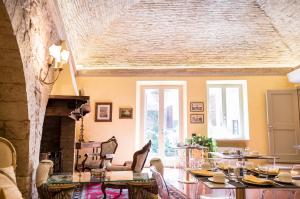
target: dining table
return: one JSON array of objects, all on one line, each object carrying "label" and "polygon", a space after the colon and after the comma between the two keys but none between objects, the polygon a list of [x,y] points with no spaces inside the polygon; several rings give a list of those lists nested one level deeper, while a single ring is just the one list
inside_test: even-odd
[{"label": "dining table", "polygon": [[236,159],[241,161],[254,160],[271,160],[273,163],[274,166],[276,164],[276,160],[279,159],[278,157],[274,156],[267,155],[253,154],[242,154],[244,153],[238,154],[226,154],[219,152],[209,152],[209,154],[210,154],[214,157],[222,159]]},{"label": "dining table", "polygon": [[[105,186],[103,186],[106,183],[124,183],[124,184],[132,182],[150,182],[154,180],[152,176],[150,171],[144,171],[144,170],[140,173],[136,173],[132,171],[106,171],[104,177],[98,177],[98,175],[94,175],[90,172],[84,172],[64,173],[56,173],[50,176],[47,181],[47,184],[51,186],[51,185],[64,184],[74,184],[79,185],[86,184],[99,183],[103,183],[102,185],[102,190],[105,196],[106,196],[105,191]],[[130,190],[127,194],[131,195]]]},{"label": "dining table", "polygon": [[[204,152],[208,150],[208,147],[206,147],[201,145],[195,144],[197,145],[190,144],[192,145],[181,145],[174,148],[174,149],[179,150],[184,150],[185,152],[185,169],[187,169],[187,171],[190,167],[190,158],[193,150],[196,150],[201,151],[202,159],[203,157]],[[182,183],[188,183],[186,184],[194,183],[196,182],[192,180],[189,178],[189,174],[190,173],[186,172],[186,175],[184,180],[180,179],[178,181]]]},{"label": "dining table", "polygon": [[204,185],[205,189],[218,190],[235,190],[235,198],[238,199],[246,199],[246,190],[252,189],[261,189],[270,191],[275,190],[286,190],[294,192],[296,191],[300,191],[300,180],[296,180],[298,181],[290,184],[284,183],[279,183],[273,180],[275,178],[273,177],[268,178],[274,182],[274,183],[270,185],[257,185],[246,183],[242,180],[242,177],[234,179],[229,179],[228,182],[221,184],[223,183],[215,183],[210,181],[212,180],[209,180],[209,177],[205,177],[193,174],[193,173],[194,172],[190,171],[191,175],[198,181],[198,185]]}]

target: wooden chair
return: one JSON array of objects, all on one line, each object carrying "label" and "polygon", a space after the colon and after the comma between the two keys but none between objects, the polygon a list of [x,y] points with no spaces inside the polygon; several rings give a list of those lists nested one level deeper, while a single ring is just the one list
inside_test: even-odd
[{"label": "wooden chair", "polygon": [[[93,152],[91,153],[87,153],[83,156],[85,156],[85,158],[82,162],[82,170],[84,171],[85,169],[90,170],[93,168],[103,168],[106,163],[107,162],[111,163],[113,159],[112,155],[116,152],[118,145],[116,138],[113,135],[113,137],[106,141],[101,143],[100,146],[100,148],[98,147],[93,148]],[[87,161],[89,157],[89,161],[87,163]]]},{"label": "wooden chair", "polygon": [[[149,152],[151,147],[151,139],[142,149],[135,152],[133,156],[133,161],[131,162],[129,161],[125,162],[123,166],[112,165],[106,168],[109,171],[128,171],[132,170],[133,172],[137,172],[137,173],[141,172],[144,166]],[[122,192],[122,189],[128,189],[128,186],[126,182],[115,182],[113,183],[103,183],[101,188],[104,195],[104,198],[106,198],[106,194],[105,189],[107,188],[120,189],[120,196]]]},{"label": "wooden chair", "polygon": [[118,145],[116,138],[114,136],[107,141],[106,142],[102,142],[100,148],[101,148],[100,155],[101,160],[100,163],[100,168],[103,168],[105,164],[105,162],[109,162],[111,163],[113,159],[112,155],[116,152]]},{"label": "wooden chair", "polygon": [[14,147],[10,141],[2,137],[0,137],[0,155],[1,159],[0,164],[0,198],[8,199],[10,198],[21,199],[22,195],[17,186],[15,172],[16,166],[16,152]]}]

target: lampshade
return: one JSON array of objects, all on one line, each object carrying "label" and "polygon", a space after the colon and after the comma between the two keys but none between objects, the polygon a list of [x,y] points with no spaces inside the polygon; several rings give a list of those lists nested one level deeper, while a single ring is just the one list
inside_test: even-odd
[{"label": "lampshade", "polygon": [[300,83],[300,68],[299,68],[297,69],[296,69],[293,71],[287,74],[287,75],[289,82],[296,83]]},{"label": "lampshade", "polygon": [[62,50],[61,54],[60,52],[61,58],[61,60],[65,62],[67,62],[69,57],[69,51],[65,50]]},{"label": "lampshade", "polygon": [[55,61],[60,61],[61,55],[61,48],[63,48],[59,45],[56,45],[54,44],[50,46],[49,49],[49,54],[55,58],[57,60]]}]

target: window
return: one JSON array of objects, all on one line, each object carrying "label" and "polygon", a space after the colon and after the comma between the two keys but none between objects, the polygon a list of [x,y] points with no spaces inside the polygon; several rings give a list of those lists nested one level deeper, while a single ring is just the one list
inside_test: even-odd
[{"label": "window", "polygon": [[247,84],[246,80],[224,80],[220,81],[207,81],[208,103],[208,133],[209,137],[216,139],[223,140],[230,140],[234,139],[239,140],[245,140],[249,139],[248,111],[247,92]]}]

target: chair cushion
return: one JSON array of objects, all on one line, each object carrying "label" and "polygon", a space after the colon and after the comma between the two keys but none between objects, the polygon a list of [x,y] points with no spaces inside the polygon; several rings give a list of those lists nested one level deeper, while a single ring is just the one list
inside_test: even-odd
[{"label": "chair cushion", "polygon": [[110,165],[112,166],[108,166],[106,169],[109,171],[130,171],[131,169],[130,165],[128,166],[114,165]]},{"label": "chair cushion", "polygon": [[0,176],[0,198],[3,199],[22,199],[22,195],[18,188],[15,181],[14,183],[11,179],[15,180],[16,179],[13,166],[9,166],[11,167],[1,168],[0,169],[0,170],[4,172],[11,177],[9,178],[1,173]]}]

